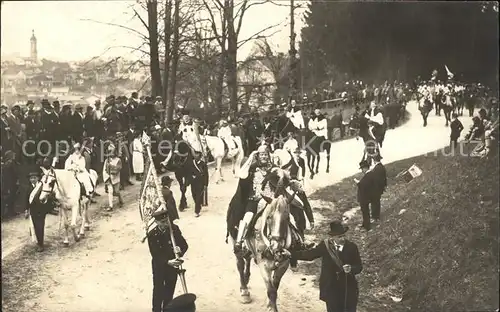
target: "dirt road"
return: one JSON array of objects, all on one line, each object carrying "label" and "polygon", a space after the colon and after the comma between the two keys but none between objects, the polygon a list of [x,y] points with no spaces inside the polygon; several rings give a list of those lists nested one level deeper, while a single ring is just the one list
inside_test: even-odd
[{"label": "dirt road", "polygon": [[[137,203],[138,187],[132,187],[126,196],[126,206],[110,215],[94,212],[93,223],[87,237],[79,243],[66,249],[61,248],[57,237],[52,234],[56,232],[56,217],[48,216],[49,247],[43,254],[35,253],[29,248],[24,247],[28,241],[26,220],[14,220],[2,225],[3,298],[2,307],[5,311],[25,311],[33,309],[40,311],[114,311],[150,311],[152,290],[151,263],[147,243],[141,244],[142,232]],[[239,301],[239,279],[231,246],[225,244],[225,214],[230,199],[236,188],[236,179],[230,176],[230,170],[225,170],[226,181],[218,185],[209,185],[209,207],[203,209],[200,219],[194,217],[192,201],[188,201],[189,209],[181,213],[180,227],[189,244],[189,249],[185,257],[188,289],[197,295],[197,310],[210,312],[262,311],[266,300],[266,291],[257,267],[253,264],[250,288],[254,302],[243,306]],[[444,117],[434,117],[432,111],[427,128],[423,128],[415,103],[410,103],[407,108],[413,116],[404,126],[387,132],[382,153],[385,163],[415,156],[435,150],[448,144],[450,129],[444,127]],[[313,285],[315,276],[306,276],[288,271],[284,277],[278,293],[278,305],[281,311],[324,311],[324,304],[318,300],[318,290]],[[330,175],[324,173],[324,157],[320,166],[321,173],[312,181],[308,180],[305,187],[308,193],[340,180],[357,172],[363,146],[362,142],[352,139],[333,144]],[[327,203],[313,201],[312,207],[336,209]],[[467,132],[470,118],[461,118]],[[177,187],[174,188],[178,199]]]}]

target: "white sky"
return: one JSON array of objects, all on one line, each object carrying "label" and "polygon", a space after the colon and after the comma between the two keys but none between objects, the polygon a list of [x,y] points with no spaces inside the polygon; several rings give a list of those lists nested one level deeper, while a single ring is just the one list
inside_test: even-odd
[{"label": "white sky", "polygon": [[[143,28],[138,20],[132,18],[130,6],[134,5],[134,1],[121,1],[103,0],[99,1],[11,1],[1,2],[1,51],[3,56],[17,53],[21,56],[29,56],[31,31],[35,30],[39,58],[46,58],[56,60],[85,60],[100,55],[109,47],[122,45],[137,46],[142,41],[138,37],[122,29],[115,27],[82,20],[91,19],[103,22],[120,24],[143,31]],[[288,50],[289,30],[289,7],[277,6],[270,3],[249,8],[244,18],[240,39],[246,38],[268,26],[283,22],[282,26],[274,31],[279,30],[270,40],[277,49],[284,52]],[[104,56],[116,56],[121,55],[130,59],[130,49],[115,48],[107,52]],[[246,57],[252,48],[253,43],[247,43],[239,52],[239,59]],[[296,13],[296,34],[300,36],[300,29],[303,24],[300,16]],[[286,0],[278,0],[279,3],[286,4]],[[297,13],[304,11],[300,8]]]}]

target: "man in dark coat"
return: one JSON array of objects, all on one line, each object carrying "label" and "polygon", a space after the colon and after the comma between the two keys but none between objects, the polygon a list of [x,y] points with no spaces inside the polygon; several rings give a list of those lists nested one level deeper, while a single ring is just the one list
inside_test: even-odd
[{"label": "man in dark coat", "polygon": [[55,145],[57,140],[59,136],[60,129],[60,125],[59,118],[54,111],[50,103],[47,99],[42,99],[42,106],[41,121],[40,140],[46,140],[45,144],[41,144],[40,148],[42,156],[54,155],[55,151]]},{"label": "man in dark coat", "polygon": [[[148,234],[148,242],[149,248],[152,258],[153,286],[152,312],[161,312],[166,310],[168,304],[172,301],[175,290],[175,286],[177,281],[178,269],[183,261],[181,258],[188,249],[188,245],[181,232],[178,226],[169,221],[167,210],[161,210],[154,213],[153,216],[158,226]],[[174,249],[170,236],[169,227],[172,227],[176,248]]]},{"label": "man in dark coat", "polygon": [[360,180],[354,179],[357,184],[358,189],[357,192],[357,198],[360,205],[361,210],[363,219],[362,226],[365,230],[369,231],[371,227],[370,218],[370,212],[369,207],[372,196],[372,189],[373,180],[372,175],[369,171],[370,166],[368,160],[362,160],[359,164],[360,168],[364,174]]},{"label": "man in dark coat", "polygon": [[380,222],[381,197],[385,190],[387,186],[387,176],[385,166],[381,162],[382,157],[379,155],[375,155],[373,158],[374,164],[371,170],[372,180],[373,178],[372,187],[372,196],[370,201],[371,207],[371,217],[373,218],[373,222]]},{"label": "man in dark coat", "polygon": [[195,150],[192,169],[193,169],[192,175],[191,186],[191,191],[195,205],[195,216],[199,217],[203,201],[203,194],[204,190],[208,185],[208,171],[207,164],[203,161],[201,152]]},{"label": "man in dark coat", "polygon": [[153,99],[150,97],[146,97],[146,103],[142,105],[139,105],[135,111],[135,124],[137,131],[143,131],[144,129],[148,129],[153,126],[154,126],[157,121],[159,121],[159,116],[156,110]]},{"label": "man in dark coat", "polygon": [[321,272],[319,284],[320,292],[320,299],[326,303],[327,312],[354,312],[356,311],[359,294],[358,284],[355,275],[359,274],[362,270],[362,263],[357,245],[354,243],[345,239],[345,234],[348,230],[348,227],[343,225],[340,221],[335,221],[330,224],[330,238],[326,239],[311,249],[296,252],[292,252],[292,256],[299,260],[311,261],[318,258],[322,258]]},{"label": "man in dark coat", "polygon": [[161,180],[162,188],[162,194],[165,201],[170,221],[178,220],[179,216],[177,208],[175,199],[171,190],[171,184],[173,180],[168,176],[163,176]]},{"label": "man in dark coat", "polygon": [[84,121],[85,117],[83,113],[83,107],[80,103],[75,106],[75,113],[73,114],[71,127],[72,125],[72,133],[73,133],[72,137],[73,141],[78,143],[82,143],[83,139],[84,130]]},{"label": "man in dark coat", "polygon": [[[36,232],[31,235],[35,235],[37,240],[37,250],[41,253],[44,249],[44,236],[45,220],[46,216],[49,211],[50,204],[44,204],[40,203],[38,197],[41,190],[41,185],[39,181],[40,173],[36,171],[34,171],[29,174],[29,184],[27,192],[26,205],[25,217],[29,219],[30,215],[33,224],[34,232]],[[35,188],[38,188],[38,192],[35,194],[31,194]]]}]

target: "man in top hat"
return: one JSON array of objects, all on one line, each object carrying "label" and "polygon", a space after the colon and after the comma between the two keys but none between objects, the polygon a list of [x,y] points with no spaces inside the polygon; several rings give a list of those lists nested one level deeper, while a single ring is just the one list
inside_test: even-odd
[{"label": "man in top hat", "polygon": [[[363,219],[362,223],[360,227],[364,228],[367,232],[371,229],[370,210],[370,204],[374,198],[375,188],[374,177],[373,172],[369,171],[370,166],[368,160],[362,160],[359,164],[361,170],[363,175],[361,179],[359,180],[355,178],[354,180],[357,184],[358,189],[357,192],[357,197],[360,207],[362,214]],[[373,204],[372,209],[373,211]]]},{"label": "man in top hat", "polygon": [[25,217],[27,218],[31,217],[31,221],[33,224],[34,233],[31,233],[31,235],[35,235],[37,240],[37,250],[41,253],[44,249],[44,234],[45,220],[46,216],[49,211],[50,204],[41,204],[38,198],[40,192],[41,184],[39,181],[40,173],[36,171],[33,171],[28,174],[29,179],[29,183],[27,193],[26,204]]},{"label": "man in top hat", "polygon": [[42,101],[41,124],[40,139],[46,141],[46,143],[40,145],[41,152],[42,156],[46,156],[55,152],[55,146],[57,139],[59,135],[60,128],[59,117],[55,113],[51,104],[47,99],[43,99]]},{"label": "man in top hat", "polygon": [[[181,232],[178,226],[169,220],[169,214],[167,210],[159,210],[152,215],[155,219],[157,226],[148,235],[148,244],[152,259],[153,286],[152,307],[152,312],[159,312],[168,311],[167,305],[172,301],[177,280],[178,269],[183,262],[181,258],[188,249],[188,245]],[[170,235],[169,226],[172,229],[175,242],[175,249]]]},{"label": "man in top hat", "polygon": [[362,271],[362,263],[357,245],[344,237],[349,228],[338,221],[332,221],[330,225],[329,237],[318,244],[313,249],[292,252],[292,256],[298,260],[311,261],[320,258],[322,259],[319,287],[320,289],[320,299],[326,303],[327,312],[356,312],[359,293],[358,284],[355,276]]},{"label": "man in top hat", "polygon": [[76,104],[75,108],[75,112],[72,117],[72,133],[73,131],[72,139],[76,142],[81,143],[83,139],[84,129],[84,119],[83,106],[80,104]]}]

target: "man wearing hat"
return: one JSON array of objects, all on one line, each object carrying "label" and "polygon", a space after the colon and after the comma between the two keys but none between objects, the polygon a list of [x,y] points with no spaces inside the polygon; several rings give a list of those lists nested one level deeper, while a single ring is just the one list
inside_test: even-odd
[{"label": "man wearing hat", "polygon": [[370,210],[369,206],[374,197],[374,178],[373,173],[369,170],[370,166],[368,160],[362,160],[359,164],[361,170],[363,175],[361,179],[359,180],[355,178],[354,180],[357,184],[358,189],[357,192],[357,197],[360,207],[362,213],[363,221],[361,227],[368,231],[369,231],[371,227],[370,216]]},{"label": "man wearing hat", "polygon": [[381,197],[385,190],[387,186],[387,176],[385,166],[381,162],[382,157],[379,155],[375,155],[373,159],[374,163],[373,167],[370,171],[373,180],[372,185],[372,196],[370,201],[371,209],[371,215],[372,219],[371,222],[376,222],[376,223],[380,221]]},{"label": "man wearing hat", "polygon": [[170,221],[174,222],[174,221],[179,219],[179,215],[177,209],[175,198],[174,199],[173,193],[170,188],[171,188],[172,181],[173,181],[170,176],[163,176],[161,180],[162,190],[162,194],[165,201],[167,210],[169,215]]},{"label": "man wearing hat", "polygon": [[31,216],[31,221],[33,224],[34,233],[31,233],[31,235],[35,235],[37,240],[37,250],[41,253],[44,249],[44,234],[45,220],[46,216],[49,211],[50,204],[43,204],[39,202],[38,198],[40,190],[41,184],[39,181],[40,173],[36,171],[33,171],[28,174],[29,180],[29,187],[28,185],[26,204],[25,217],[28,218]]},{"label": "man wearing hat", "polygon": [[76,104],[75,109],[75,113],[73,114],[72,123],[72,133],[73,131],[72,139],[76,142],[81,143],[83,139],[84,127],[84,119],[83,106],[80,104]]},{"label": "man wearing hat", "polygon": [[50,103],[47,99],[43,99],[42,102],[41,125],[40,135],[40,139],[47,141],[40,146],[42,156],[46,156],[55,152],[55,145],[60,131],[59,126],[59,118],[54,112],[53,108]]},{"label": "man wearing hat", "polygon": [[[169,212],[166,210],[159,210],[152,215],[155,219],[157,226],[148,235],[148,244],[152,259],[153,286],[152,311],[157,312],[168,311],[167,305],[172,301],[177,280],[178,270],[183,261],[180,257],[182,257],[188,249],[188,245],[181,232],[178,226],[169,220]],[[169,226],[172,229],[175,242],[175,249],[170,235]]]},{"label": "man wearing hat", "polygon": [[359,293],[358,284],[355,275],[359,274],[362,270],[362,263],[357,245],[344,237],[349,228],[338,221],[334,221],[330,223],[329,238],[324,240],[312,249],[292,252],[292,257],[299,260],[310,261],[320,258],[322,259],[319,287],[320,289],[320,299],[326,303],[327,312],[356,312]]}]

